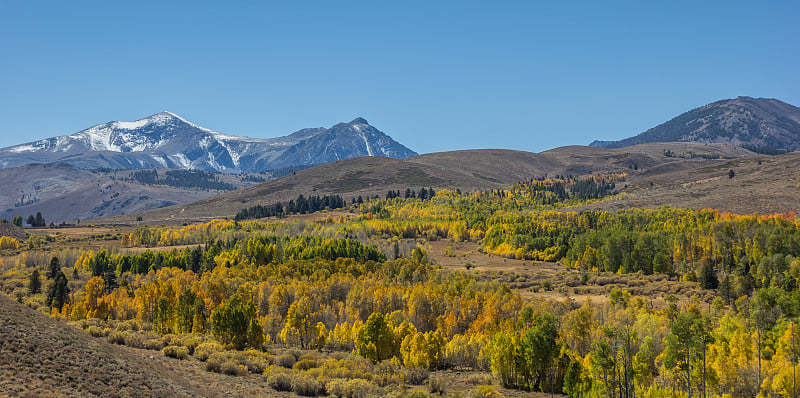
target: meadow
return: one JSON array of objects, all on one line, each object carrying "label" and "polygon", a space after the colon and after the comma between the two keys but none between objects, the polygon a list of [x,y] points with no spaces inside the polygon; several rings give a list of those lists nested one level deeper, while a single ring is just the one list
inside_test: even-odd
[{"label": "meadow", "polygon": [[150,351],[176,362],[197,362],[209,373],[257,379],[276,394],[349,397],[386,396],[533,396],[544,393],[578,397],[795,396],[795,371],[798,344],[800,223],[794,215],[736,215],[707,209],[635,208],[611,212],[596,210],[571,212],[568,207],[613,200],[627,176],[620,172],[580,178],[569,176],[533,179],[502,190],[463,192],[450,190],[390,191],[384,196],[351,201],[344,208],[301,215],[288,213],[264,219],[217,220],[182,226],[109,226],[67,230],[45,229],[23,241],[8,238],[3,245],[0,290],[9,297],[111,344]]}]

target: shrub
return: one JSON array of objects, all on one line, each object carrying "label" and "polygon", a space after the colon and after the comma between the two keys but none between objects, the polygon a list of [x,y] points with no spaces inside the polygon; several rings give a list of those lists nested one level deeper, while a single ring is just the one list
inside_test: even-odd
[{"label": "shrub", "polygon": [[126,320],[128,321],[123,321],[118,323],[116,327],[117,331],[136,331],[139,329],[138,324],[135,320]]},{"label": "shrub", "polygon": [[403,375],[399,367],[395,363],[390,360],[384,360],[375,365],[374,374],[372,381],[381,386],[385,386],[391,384],[401,384],[403,380]]},{"label": "shrub", "polygon": [[415,367],[405,369],[404,374],[406,383],[413,385],[421,385],[427,380],[429,373],[427,369]]},{"label": "shrub", "polygon": [[121,345],[125,344],[126,335],[130,334],[126,331],[115,331],[111,333],[110,333],[107,338],[108,342],[112,344],[117,344]]},{"label": "shrub", "polygon": [[466,381],[467,383],[475,385],[488,385],[492,384],[492,378],[490,375],[482,373],[470,374],[472,375],[467,376]]},{"label": "shrub", "polygon": [[316,360],[310,359],[304,359],[297,362],[293,365],[293,369],[298,370],[304,371],[307,370],[318,367],[317,366],[317,364]]},{"label": "shrub", "polygon": [[234,376],[243,376],[248,374],[248,370],[246,366],[239,364],[232,360],[230,360],[223,363],[221,367],[221,373]]},{"label": "shrub", "polygon": [[98,327],[99,326],[89,326],[86,330],[87,333],[93,337],[102,337],[103,335],[103,330]]},{"label": "shrub", "polygon": [[285,354],[288,354],[294,356],[296,360],[305,354],[306,354],[304,351],[296,348],[292,348],[285,351]]},{"label": "shrub", "polygon": [[297,375],[293,375],[291,385],[292,390],[297,394],[303,396],[311,396],[324,395],[325,391],[325,386],[313,377],[305,374],[299,374]]},{"label": "shrub", "polygon": [[317,361],[321,359],[322,358],[318,353],[311,351],[310,351],[298,357],[298,361],[307,360],[312,360]]},{"label": "shrub", "polygon": [[[235,375],[241,375],[249,372],[256,373],[261,373],[270,365],[265,354],[254,350],[245,352],[233,351],[221,351],[212,353],[206,360],[206,368],[210,371]],[[202,344],[196,349],[196,353],[201,351]]]},{"label": "shrub", "polygon": [[282,354],[284,355],[280,355],[277,359],[277,365],[287,368],[292,368],[296,362],[296,357],[290,354]]},{"label": "shrub", "polygon": [[362,398],[378,396],[383,396],[384,392],[381,388],[365,380],[361,379],[344,380],[342,379],[333,379],[328,382],[326,386],[327,393],[335,397],[344,398]]},{"label": "shrub", "polygon": [[163,347],[163,343],[161,339],[157,337],[146,339],[145,339],[143,343],[143,348],[151,350],[161,350]]},{"label": "shrub", "polygon": [[162,339],[162,344],[165,346],[180,345],[180,338],[177,336],[173,334],[166,334],[161,337]]},{"label": "shrub", "polygon": [[124,337],[125,345],[136,348],[155,350],[160,350],[164,347],[161,338],[157,335],[153,333],[148,333],[128,332]]},{"label": "shrub", "polygon": [[259,351],[255,350],[247,350],[244,354],[240,360],[241,364],[247,368],[249,372],[259,374],[263,373],[264,370],[270,366],[270,362],[267,355]]},{"label": "shrub", "polygon": [[206,342],[198,345],[195,349],[193,354],[198,360],[202,361],[206,361],[210,356],[223,350],[223,348],[220,344],[213,342]]},{"label": "shrub", "polygon": [[181,346],[170,345],[163,348],[162,353],[164,356],[183,360],[187,358],[189,354],[188,348]]},{"label": "shrub", "polygon": [[100,319],[95,318],[91,318],[89,319],[81,319],[77,321],[76,322],[80,328],[85,330],[86,329],[92,326],[97,327],[99,327],[101,322]]},{"label": "shrub", "polygon": [[431,393],[438,394],[443,394],[444,392],[444,383],[441,379],[432,377],[431,376],[428,380],[428,384],[429,390]]},{"label": "shrub", "polygon": [[130,347],[139,348],[143,348],[143,335],[138,333],[127,333],[124,337],[124,344]]},{"label": "shrub", "polygon": [[495,391],[493,387],[489,385],[483,385],[478,387],[468,396],[471,398],[488,398],[501,397],[502,395]]},{"label": "shrub", "polygon": [[247,369],[244,365],[240,365],[235,359],[222,357],[215,354],[206,361],[206,369],[209,371],[231,375],[247,375]]},{"label": "shrub", "polygon": [[292,378],[288,375],[286,371],[276,367],[271,367],[264,372],[264,374],[268,385],[272,388],[277,391],[292,391]]},{"label": "shrub", "polygon": [[192,337],[183,337],[180,341],[180,345],[182,345],[186,347],[187,348],[190,355],[193,355],[196,348],[199,344],[200,343],[196,338]]}]

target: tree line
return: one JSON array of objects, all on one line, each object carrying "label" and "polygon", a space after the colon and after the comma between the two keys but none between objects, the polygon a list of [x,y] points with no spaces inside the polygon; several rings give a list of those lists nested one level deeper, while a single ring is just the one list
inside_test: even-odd
[{"label": "tree line", "polygon": [[272,205],[256,205],[239,211],[234,219],[239,221],[243,220],[270,217],[280,217],[291,214],[301,214],[314,213],[323,210],[331,210],[343,208],[347,205],[345,200],[339,195],[312,196],[306,197],[301,194],[295,200],[291,200],[284,206],[279,202]]}]

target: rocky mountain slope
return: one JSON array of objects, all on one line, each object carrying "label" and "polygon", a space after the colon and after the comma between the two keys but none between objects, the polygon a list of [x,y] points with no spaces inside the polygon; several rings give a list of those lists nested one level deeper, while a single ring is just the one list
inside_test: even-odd
[{"label": "rocky mountain slope", "polygon": [[35,163],[67,163],[81,169],[109,168],[116,169],[136,169],[157,168],[190,169],[231,173],[246,172],[258,172],[302,165],[314,165],[359,156],[381,156],[403,158],[417,154],[395,141],[360,117],[348,123],[340,123],[328,129],[322,128],[303,129],[287,136],[269,139],[247,138],[218,133],[193,124],[170,112],[163,112],[132,122],[115,121],[95,126],[74,134],[56,137],[0,149],[0,167],[14,167]]},{"label": "rocky mountain slope", "polygon": [[721,143],[747,147],[761,152],[773,154],[781,150],[788,151],[800,150],[800,108],[774,99],[740,97],[733,99],[715,102],[682,114],[664,123],[635,136],[618,141],[594,141],[590,146],[609,148],[620,148],[637,144],[659,142],[684,142]]},{"label": "rocky mountain slope", "polygon": [[166,206],[190,202],[210,197],[220,192],[246,187],[273,177],[272,173],[239,174],[210,173],[181,170],[141,170],[79,169],[64,163],[49,164],[35,164],[12,168],[0,169],[0,186],[6,187],[0,192],[0,217],[10,220],[15,216],[24,217],[41,212],[48,223],[73,222],[83,219],[139,212]]}]

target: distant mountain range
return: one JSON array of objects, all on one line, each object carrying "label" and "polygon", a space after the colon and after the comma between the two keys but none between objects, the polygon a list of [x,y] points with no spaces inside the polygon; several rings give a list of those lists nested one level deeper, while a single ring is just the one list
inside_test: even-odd
[{"label": "distant mountain range", "polygon": [[800,151],[800,108],[791,105],[775,99],[769,99],[745,97],[738,98],[715,102],[682,114],[664,123],[633,137],[617,141],[594,141],[589,146],[605,148],[619,148],[638,144],[660,142],[683,142],[720,143],[744,147],[759,152],[771,154],[783,151]]},{"label": "distant mountain range", "polygon": [[406,158],[417,154],[359,118],[347,123],[337,124],[330,128],[314,128],[304,129],[283,137],[268,139],[247,138],[219,133],[196,125],[170,112],[163,112],[132,122],[115,121],[95,126],[71,135],[60,136],[0,149],[0,167],[7,168],[36,163],[66,163],[81,169],[109,168],[114,169],[144,169],[155,168],[188,169],[230,173],[259,172],[303,165],[315,165],[358,156],[376,156]]}]

